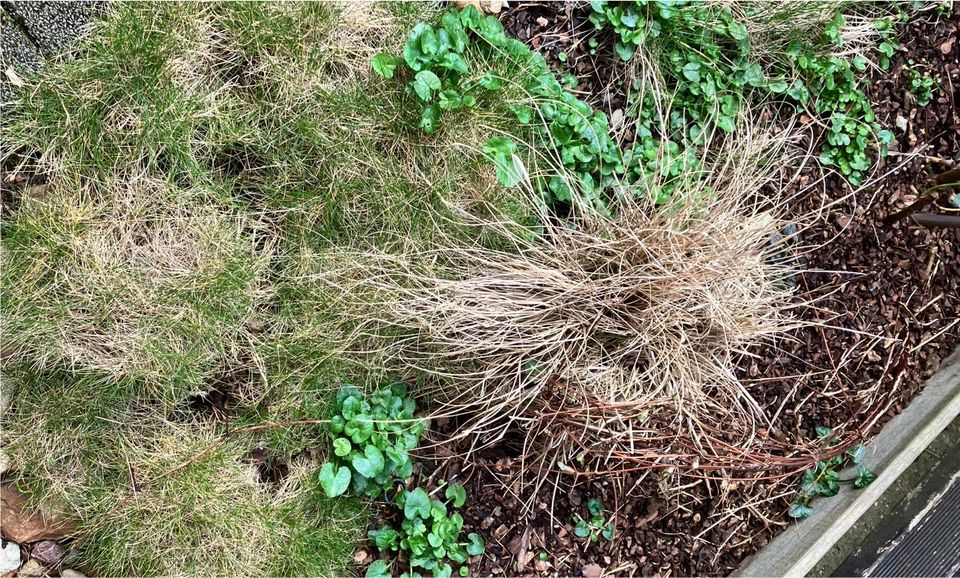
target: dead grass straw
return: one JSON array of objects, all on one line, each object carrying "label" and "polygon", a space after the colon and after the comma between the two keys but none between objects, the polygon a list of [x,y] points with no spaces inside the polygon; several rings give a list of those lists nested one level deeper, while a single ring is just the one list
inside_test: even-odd
[{"label": "dead grass straw", "polygon": [[[695,476],[722,477],[786,466],[801,470],[809,461],[788,459],[797,448],[771,438],[768,413],[748,393],[734,373],[734,359],[751,346],[798,325],[789,315],[791,261],[772,239],[782,227],[779,207],[759,193],[769,172],[765,166],[781,140],[747,133],[751,137],[726,145],[709,178],[686,192],[675,204],[658,208],[625,189],[612,215],[579,214],[573,221],[559,222],[543,215],[540,231],[526,231],[515,223],[479,219],[473,223],[479,229],[498,231],[503,249],[450,243],[443,249],[399,256],[375,252],[337,252],[318,279],[337,288],[354,313],[358,339],[410,370],[432,376],[422,392],[436,402],[435,416],[462,416],[464,424],[456,437],[471,439],[473,449],[495,442],[517,427],[526,433],[521,469],[543,477],[584,471],[613,473],[653,467],[682,470]],[[371,309],[387,311],[384,319],[370,320]]]}]

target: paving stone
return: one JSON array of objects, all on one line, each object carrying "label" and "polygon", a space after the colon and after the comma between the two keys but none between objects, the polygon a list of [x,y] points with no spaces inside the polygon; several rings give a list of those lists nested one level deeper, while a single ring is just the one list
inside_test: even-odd
[{"label": "paving stone", "polygon": [[72,42],[82,34],[95,16],[97,11],[102,9],[106,2],[89,0],[79,1],[31,1],[19,0],[3,2],[4,8],[20,22],[45,55],[52,56],[67,50]]}]

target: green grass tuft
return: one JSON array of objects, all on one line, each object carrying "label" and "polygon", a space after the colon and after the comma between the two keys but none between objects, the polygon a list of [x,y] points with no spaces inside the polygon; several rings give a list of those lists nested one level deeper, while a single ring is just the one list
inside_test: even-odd
[{"label": "green grass tuft", "polygon": [[[450,118],[438,135],[424,135],[404,87],[372,75],[369,58],[381,51],[398,51],[413,21],[440,15],[433,5],[294,3],[116,3],[80,45],[75,59],[50,62],[3,116],[0,158],[35,186],[3,224],[2,312],[5,380],[15,404],[3,417],[2,438],[18,482],[34,501],[58,504],[81,520],[75,563],[92,574],[340,575],[351,571],[352,550],[363,536],[369,510],[356,501],[323,499],[312,473],[327,450],[326,431],[320,426],[278,427],[234,437],[177,472],[162,474],[204,452],[225,432],[250,425],[325,417],[330,396],[343,383],[378,383],[389,369],[382,359],[344,347],[358,327],[344,316],[338,294],[317,281],[332,249],[375,248],[397,253],[451,242],[476,243],[474,231],[456,224],[458,214],[502,211],[521,219],[529,213],[523,201],[503,190],[480,150],[493,130],[522,132],[508,119],[480,110]],[[280,483],[261,481],[248,455],[258,447],[291,470]],[[211,392],[222,392],[228,400],[220,415],[191,407]]]}]

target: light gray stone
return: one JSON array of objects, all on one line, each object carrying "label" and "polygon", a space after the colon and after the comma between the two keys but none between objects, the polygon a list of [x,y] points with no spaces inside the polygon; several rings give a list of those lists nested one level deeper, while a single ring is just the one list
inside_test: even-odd
[{"label": "light gray stone", "polygon": [[78,571],[71,569],[66,569],[61,571],[61,578],[88,578],[84,574]]},{"label": "light gray stone", "polygon": [[21,557],[19,545],[13,542],[7,542],[0,553],[0,574],[2,574],[16,570],[20,567]]}]

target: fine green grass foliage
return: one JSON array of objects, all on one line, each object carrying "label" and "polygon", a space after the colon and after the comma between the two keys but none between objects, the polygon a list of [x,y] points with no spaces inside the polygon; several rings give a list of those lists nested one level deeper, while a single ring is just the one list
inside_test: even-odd
[{"label": "fine green grass foliage", "polygon": [[348,500],[330,501],[319,494],[315,474],[317,464],[302,458],[290,461],[290,473],[278,487],[263,487],[256,466],[247,456],[253,437],[242,443],[217,445],[217,432],[194,423],[167,420],[149,405],[129,401],[111,380],[51,374],[41,376],[17,370],[4,375],[15,405],[4,418],[4,448],[12,457],[14,470],[26,474],[17,481],[37,503],[56,504],[81,522],[81,538],[74,547],[74,562],[89,572],[108,570],[111,575],[247,575],[252,572],[286,575],[339,574],[360,536],[368,515],[358,502]]},{"label": "fine green grass foliage", "polygon": [[[316,281],[336,250],[377,248],[393,253],[429,249],[441,243],[497,242],[456,221],[463,215],[529,223],[532,212],[521,195],[502,186],[482,149],[492,133],[524,134],[517,120],[484,108],[452,114],[434,134],[424,134],[409,104],[416,96],[374,74],[370,60],[378,53],[400,51],[413,22],[440,18],[432,5],[296,3],[154,4],[114,3],[71,58],[52,62],[24,88],[22,98],[3,111],[1,160],[34,184],[2,227],[4,380],[12,385],[13,408],[3,416],[3,440],[16,481],[33,500],[59,504],[80,519],[75,564],[97,575],[340,575],[351,571],[352,550],[362,538],[368,515],[355,498],[327,498],[318,475],[324,457],[332,452],[325,422],[342,383],[385,383],[388,369],[376,351],[365,351],[353,320],[343,315],[338,291]],[[250,453],[257,449],[289,470],[278,482],[266,479]],[[495,54],[469,56],[477,68],[503,70]]]}]

